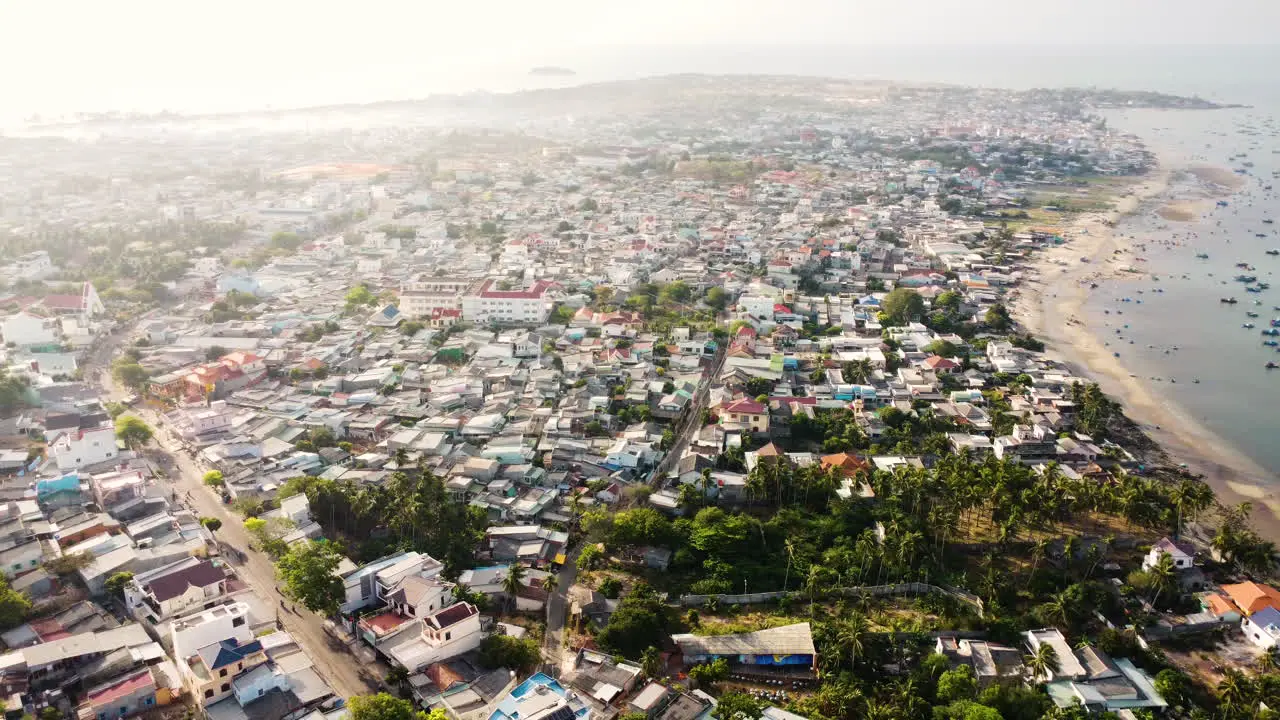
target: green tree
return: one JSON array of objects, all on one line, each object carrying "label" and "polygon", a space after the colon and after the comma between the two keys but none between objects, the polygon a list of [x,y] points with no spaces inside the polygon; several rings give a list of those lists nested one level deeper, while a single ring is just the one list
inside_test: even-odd
[{"label": "green tree", "polygon": [[153,431],[144,421],[135,416],[126,415],[118,418],[115,425],[117,438],[124,442],[127,447],[136,450],[146,445],[153,438]]},{"label": "green tree", "polygon": [[514,670],[522,675],[534,669],[541,662],[541,652],[536,642],[530,638],[521,639],[499,634],[492,634],[482,640],[479,648],[481,665],[489,669],[505,668]]},{"label": "green tree", "polygon": [[404,667],[398,666],[393,666],[388,671],[384,680],[386,685],[399,689],[403,693],[407,686],[409,677],[409,673]]},{"label": "green tree", "polygon": [[86,552],[80,552],[51,559],[43,563],[43,567],[46,571],[62,576],[70,575],[91,565],[94,559],[93,554]]},{"label": "green tree", "polygon": [[140,389],[149,376],[148,371],[135,361],[130,361],[125,358],[120,358],[112,364],[112,377],[121,384],[135,391]]},{"label": "green tree", "polygon": [[763,714],[763,709],[758,701],[750,695],[742,692],[733,691],[724,693],[719,699],[711,714],[716,720],[759,720]]},{"label": "green tree", "polygon": [[397,698],[388,693],[383,692],[372,695],[351,697],[347,702],[347,713],[349,720],[418,720],[418,715],[411,701]]},{"label": "green tree", "polygon": [[973,700],[977,694],[977,684],[975,675],[971,667],[967,665],[961,665],[956,668],[945,672],[939,677],[937,685],[937,698],[940,703],[949,704],[953,702],[964,700]]},{"label": "green tree", "polygon": [[640,584],[624,597],[604,628],[600,632],[597,639],[602,647],[630,658],[639,658],[644,650],[654,644],[654,639],[665,637],[667,624],[667,608],[648,585]]},{"label": "green tree", "polygon": [[217,345],[213,345],[206,349],[205,354],[205,360],[211,362],[217,360],[227,354],[227,350],[223,347]]},{"label": "green tree", "polygon": [[722,287],[717,286],[713,286],[706,291],[705,300],[707,305],[719,311],[725,309],[728,301],[728,296],[726,292]]},{"label": "green tree", "polygon": [[645,676],[651,679],[655,679],[664,675],[664,665],[662,655],[660,651],[657,647],[650,647],[645,649],[641,656],[641,663]]},{"label": "green tree", "polygon": [[504,593],[507,597],[511,609],[515,610],[517,599],[524,586],[525,568],[517,562],[512,562],[508,567],[501,584]]},{"label": "green tree", "polygon": [[349,290],[345,296],[345,302],[348,309],[353,309],[363,306],[372,305],[378,303],[378,298],[363,284],[358,284]]},{"label": "green tree", "polygon": [[133,579],[134,573],[125,571],[127,572],[117,572],[108,577],[104,584],[104,588],[107,593],[120,597],[123,597],[124,590]]},{"label": "green tree", "polygon": [[729,669],[727,661],[723,658],[718,658],[711,662],[698,664],[689,669],[688,676],[703,688],[711,688],[728,677]]},{"label": "green tree", "polygon": [[205,473],[203,477],[203,482],[206,486],[213,487],[220,487],[226,484],[223,473],[218,470],[210,470]]},{"label": "green tree", "polygon": [[1059,660],[1055,649],[1050,645],[1043,643],[1038,646],[1033,653],[1024,656],[1024,663],[1032,678],[1039,680],[1047,679],[1059,670]]},{"label": "green tree", "polygon": [[294,252],[303,243],[303,238],[296,233],[285,231],[281,231],[273,234],[270,239],[270,246],[274,249]]},{"label": "green tree", "polygon": [[597,544],[588,544],[582,548],[576,561],[576,565],[579,570],[586,571],[592,570],[603,555],[603,553]]},{"label": "green tree", "polygon": [[916,291],[906,288],[894,288],[884,299],[881,304],[882,310],[892,325],[904,325],[912,321],[917,320],[923,315],[925,307],[923,298]]},{"label": "green tree", "polygon": [[294,545],[277,561],[277,570],[284,582],[284,591],[286,595],[301,602],[310,610],[326,616],[335,614],[345,597],[343,582],[335,573],[343,558],[334,546],[327,542],[302,542]]},{"label": "green tree", "polygon": [[996,332],[1002,333],[1010,330],[1013,325],[1012,319],[1007,310],[1003,305],[995,304],[988,309],[984,316],[984,323]]},{"label": "green tree", "polygon": [[200,517],[200,524],[209,530],[211,534],[215,534],[222,526],[222,520],[215,517]]}]

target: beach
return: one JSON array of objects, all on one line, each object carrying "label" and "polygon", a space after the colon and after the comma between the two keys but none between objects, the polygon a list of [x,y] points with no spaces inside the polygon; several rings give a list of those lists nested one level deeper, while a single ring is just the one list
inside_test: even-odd
[{"label": "beach", "polygon": [[[1156,393],[1143,379],[1142,367],[1131,368],[1102,341],[1097,328],[1090,327],[1083,308],[1090,295],[1091,282],[1143,277],[1133,265],[1135,259],[1129,239],[1124,236],[1124,219],[1153,212],[1170,221],[1169,207],[1179,211],[1175,217],[1193,217],[1209,199],[1206,194],[1228,195],[1236,186],[1231,171],[1204,167],[1180,169],[1163,164],[1122,191],[1110,212],[1081,214],[1066,229],[1066,244],[1040,254],[1009,311],[1026,329],[1046,343],[1046,353],[1071,367],[1077,374],[1097,382],[1105,392],[1123,405],[1124,410],[1168,455],[1171,462],[1185,464],[1189,470],[1202,475],[1223,504],[1254,503],[1254,524],[1269,538],[1280,538],[1280,506],[1268,488],[1276,477],[1189,415],[1186,410]],[[1171,193],[1173,174],[1186,171],[1202,182],[1213,193]]]}]

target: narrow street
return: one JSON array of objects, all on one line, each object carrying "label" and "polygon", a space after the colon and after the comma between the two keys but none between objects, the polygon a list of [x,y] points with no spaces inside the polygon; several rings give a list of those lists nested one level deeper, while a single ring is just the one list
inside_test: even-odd
[{"label": "narrow street", "polygon": [[544,634],[543,653],[544,660],[557,679],[564,669],[566,661],[572,660],[572,657],[566,657],[564,651],[565,638],[563,633],[568,609],[566,593],[576,580],[577,570],[576,562],[582,548],[580,543],[566,556],[566,561],[561,568],[557,578],[559,583],[556,592],[551,594],[548,600],[546,629]]},{"label": "narrow street", "polygon": [[[277,589],[274,564],[264,553],[251,549],[251,541],[243,526],[243,520],[211,489],[203,485],[204,470],[173,442],[166,429],[159,426],[157,414],[145,409],[132,411],[155,429],[153,444],[144,453],[151,461],[163,468],[167,477],[159,481],[184,504],[200,517],[213,517],[222,521],[222,526],[215,534],[219,543],[244,553],[244,563],[224,556],[242,580],[262,598],[265,605],[277,607],[279,621],[312,659],[316,667],[338,695],[346,698],[380,690],[381,678],[366,677],[359,659],[348,651],[343,643],[325,630],[325,619],[296,604],[285,601]],[[109,367],[100,365],[103,371],[100,380],[104,397],[118,400],[128,393],[114,388]],[[113,336],[94,357],[109,357],[111,341],[118,343],[121,339]],[[297,605],[296,613],[281,607],[281,601],[290,607]]]}]

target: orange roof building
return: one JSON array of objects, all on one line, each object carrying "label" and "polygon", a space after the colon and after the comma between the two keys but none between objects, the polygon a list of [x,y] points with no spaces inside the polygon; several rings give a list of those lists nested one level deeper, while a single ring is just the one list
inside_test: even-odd
[{"label": "orange roof building", "polygon": [[838,453],[821,457],[821,465],[825,468],[835,468],[843,475],[847,477],[854,475],[869,468],[869,464],[856,456],[845,453]]},{"label": "orange roof building", "polygon": [[1280,611],[1280,592],[1270,586],[1249,581],[1244,583],[1223,585],[1221,588],[1241,610],[1246,615],[1251,615],[1260,610],[1269,607]]}]

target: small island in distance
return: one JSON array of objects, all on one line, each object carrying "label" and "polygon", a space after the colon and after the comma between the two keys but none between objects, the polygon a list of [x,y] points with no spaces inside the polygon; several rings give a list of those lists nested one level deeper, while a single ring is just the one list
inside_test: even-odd
[{"label": "small island in distance", "polygon": [[562,67],[554,66],[541,66],[530,69],[529,75],[554,76],[572,76],[577,74],[574,70]]}]

